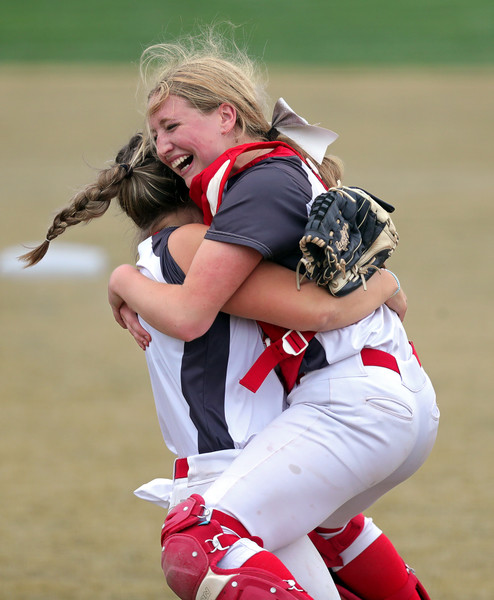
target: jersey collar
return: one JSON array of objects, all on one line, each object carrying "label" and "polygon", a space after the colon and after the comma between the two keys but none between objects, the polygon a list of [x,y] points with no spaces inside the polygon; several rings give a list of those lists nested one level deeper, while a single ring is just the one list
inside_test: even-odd
[{"label": "jersey collar", "polygon": [[290,146],[283,142],[272,141],[274,142],[261,142],[245,144],[231,148],[221,155],[207,167],[192,179],[189,193],[191,198],[202,211],[205,225],[210,225],[214,216],[218,210],[222,200],[225,185],[239,156],[244,153],[259,149],[271,149],[271,151],[254,159],[236,171],[235,175],[265,159],[271,157],[298,156],[303,160],[305,159]]}]

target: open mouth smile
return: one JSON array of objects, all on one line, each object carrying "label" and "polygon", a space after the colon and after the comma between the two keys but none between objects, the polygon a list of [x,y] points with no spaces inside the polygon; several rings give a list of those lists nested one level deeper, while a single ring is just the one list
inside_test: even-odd
[{"label": "open mouth smile", "polygon": [[187,155],[179,157],[171,162],[170,165],[172,169],[179,171],[181,175],[190,165],[192,163],[193,157],[192,155]]}]

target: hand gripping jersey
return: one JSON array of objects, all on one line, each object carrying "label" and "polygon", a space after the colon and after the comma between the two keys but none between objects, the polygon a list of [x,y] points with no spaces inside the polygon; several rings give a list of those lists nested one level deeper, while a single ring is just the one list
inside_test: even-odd
[{"label": "hand gripping jersey", "polygon": [[[242,447],[283,410],[283,390],[275,374],[267,378],[258,394],[254,395],[237,382],[264,349],[259,330],[255,322],[220,313],[207,333],[195,340],[186,342],[167,336],[144,323],[144,327],[151,333],[152,342],[145,352],[160,426],[167,447],[180,457]],[[169,228],[158,233],[140,244],[138,266],[146,276],[159,282],[181,283],[185,276],[170,256],[167,245],[168,239],[173,230]]]}]

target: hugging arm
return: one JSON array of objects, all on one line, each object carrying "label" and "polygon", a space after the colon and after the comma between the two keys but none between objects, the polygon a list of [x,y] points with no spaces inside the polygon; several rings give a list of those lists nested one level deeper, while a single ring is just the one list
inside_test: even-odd
[{"label": "hugging arm", "polygon": [[[248,248],[202,240],[207,227],[195,224],[181,227],[170,236],[169,247],[171,254],[187,276],[183,286],[158,283],[147,278],[129,265],[118,267],[111,276],[109,287],[109,298],[116,320],[124,327],[131,329],[126,315],[129,308],[138,313],[155,328],[180,339],[193,339],[207,330],[211,323],[201,330],[209,320],[201,321],[205,314],[212,315],[212,321],[219,310],[247,318],[264,321],[292,329],[305,330],[329,330],[349,325],[368,315],[392,296],[397,288],[395,278],[384,270],[369,279],[367,292],[361,287],[345,297],[337,298],[310,282],[303,285],[300,291],[296,289],[294,272],[268,261],[262,261],[258,253]],[[196,268],[194,276],[197,282],[196,252],[202,252],[203,244],[209,246],[207,250],[211,258],[209,264],[201,262],[204,277],[215,290],[210,290],[207,285],[201,284],[198,290],[191,289],[190,272]],[[392,301],[404,313],[407,304],[401,292]],[[241,273],[230,273],[236,265],[241,265]],[[221,285],[220,277],[228,278],[228,286]],[[222,303],[218,309],[214,304],[223,294]],[[251,274],[241,280],[246,270]],[[120,313],[123,305],[125,314]]]}]

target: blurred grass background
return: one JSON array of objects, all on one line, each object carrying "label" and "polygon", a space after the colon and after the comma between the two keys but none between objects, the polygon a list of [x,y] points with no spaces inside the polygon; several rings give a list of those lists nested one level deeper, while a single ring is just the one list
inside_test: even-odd
[{"label": "blurred grass background", "polygon": [[[492,465],[494,412],[489,374],[492,367],[492,223],[494,215],[492,186],[493,92],[493,4],[482,1],[349,2],[317,1],[226,2],[110,1],[65,2],[0,0],[0,85],[2,92],[0,164],[1,248],[43,238],[52,216],[79,187],[93,180],[95,174],[141,124],[137,63],[143,47],[193,29],[196,22],[227,18],[240,25],[237,38],[268,64],[270,98],[282,96],[311,122],[319,122],[341,134],[332,150],[346,162],[346,182],[366,187],[395,205],[401,246],[391,261],[411,301],[406,326],[436,386],[442,415],[439,439],[430,459],[419,473],[368,510],[422,577],[434,600],[462,600],[466,594],[484,600],[494,598],[492,571],[494,486]],[[106,300],[107,273],[91,279],[22,280],[0,276],[0,377],[2,392],[0,431],[0,598],[17,600],[130,599],[173,598],[166,589],[159,564],[159,535],[163,511],[132,496],[132,490],[152,477],[169,474],[172,457],[161,442],[143,355],[113,322]],[[98,221],[66,233],[63,240],[99,245],[108,252],[110,267],[133,260],[133,230],[116,210]]]},{"label": "blurred grass background", "polygon": [[420,64],[492,64],[494,7],[489,0],[375,0],[348,0],[342,3],[331,0],[310,0],[302,2],[295,0],[252,0],[247,3],[225,0],[184,0],[180,3],[169,0],[104,0],[67,1],[61,4],[56,0],[1,0],[0,53],[1,60],[20,61],[134,62],[145,47],[166,37],[190,33],[197,23],[228,20],[242,27],[241,35],[253,54],[263,57],[267,63],[306,64]]}]

